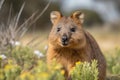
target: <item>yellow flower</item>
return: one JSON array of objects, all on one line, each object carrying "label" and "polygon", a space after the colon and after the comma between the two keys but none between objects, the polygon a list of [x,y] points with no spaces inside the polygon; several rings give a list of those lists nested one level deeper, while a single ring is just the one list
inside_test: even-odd
[{"label": "yellow flower", "polygon": [[82,63],[79,61],[75,63],[77,64],[75,65],[78,65]]},{"label": "yellow flower", "polygon": [[48,77],[48,73],[44,72],[40,73],[39,76],[41,76],[45,78],[46,77]]},{"label": "yellow flower", "polygon": [[25,72],[21,74],[20,78],[23,80],[26,78],[28,78],[30,80],[34,80],[34,76],[29,72]]},{"label": "yellow flower", "polygon": [[65,73],[65,71],[63,70],[61,70],[61,74],[64,75]]},{"label": "yellow flower", "polygon": [[55,66],[54,69],[56,70],[61,69],[61,64],[60,66],[59,64]]},{"label": "yellow flower", "polygon": [[9,64],[7,65],[6,65],[4,69],[6,70],[4,71],[8,71],[11,70],[14,66]]},{"label": "yellow flower", "polygon": [[25,78],[25,77],[28,73],[29,72],[26,72],[22,73],[20,77],[23,79]]}]

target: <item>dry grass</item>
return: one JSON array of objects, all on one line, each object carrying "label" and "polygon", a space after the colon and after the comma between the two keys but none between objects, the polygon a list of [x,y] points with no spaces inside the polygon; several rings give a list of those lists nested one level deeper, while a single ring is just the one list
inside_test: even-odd
[{"label": "dry grass", "polygon": [[93,29],[88,29],[88,30],[94,37],[98,43],[102,51],[109,51],[113,50],[118,47],[120,48],[120,32],[110,31],[108,29],[108,31],[103,28],[104,29],[100,28],[95,28]]},{"label": "dry grass", "polygon": [[[45,6],[41,12],[38,10],[31,15],[28,19],[23,22],[24,23],[18,24],[21,22],[19,21],[23,10],[25,5],[25,2],[22,4],[20,9],[18,13],[19,14],[14,15],[14,17],[12,17],[12,6],[10,6],[8,17],[7,21],[3,22],[0,22],[0,53],[6,52],[9,46],[11,48],[10,52],[14,46],[12,45],[16,43],[15,42],[20,40],[27,32],[32,25],[43,15],[48,8],[51,3],[51,0],[50,0],[46,6]],[[0,11],[4,2],[4,0],[1,0],[0,3]],[[28,43],[28,45],[32,43],[33,43],[34,39],[30,39],[32,40]],[[34,46],[38,44],[37,42]]]}]

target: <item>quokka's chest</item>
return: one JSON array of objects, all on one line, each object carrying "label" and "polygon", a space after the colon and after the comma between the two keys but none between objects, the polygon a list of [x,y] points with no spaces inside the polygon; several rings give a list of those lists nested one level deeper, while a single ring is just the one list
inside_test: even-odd
[{"label": "quokka's chest", "polygon": [[[89,56],[88,56],[85,54],[79,51],[69,51],[71,50],[68,51],[64,52],[66,51],[62,51],[58,53],[56,53],[56,58],[57,62],[61,64],[66,68],[69,70],[71,67],[75,66],[75,63],[79,61],[81,61],[81,62],[90,60]],[[62,52],[62,53],[61,54],[61,52]]]}]

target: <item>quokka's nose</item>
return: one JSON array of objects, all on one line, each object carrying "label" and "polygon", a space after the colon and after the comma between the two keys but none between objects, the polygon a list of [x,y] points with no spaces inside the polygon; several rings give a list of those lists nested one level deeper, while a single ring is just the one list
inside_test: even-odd
[{"label": "quokka's nose", "polygon": [[63,35],[61,39],[62,45],[64,46],[68,45],[68,39],[67,35]]},{"label": "quokka's nose", "polygon": [[64,42],[68,41],[68,39],[67,35],[63,35],[62,38],[62,42]]}]

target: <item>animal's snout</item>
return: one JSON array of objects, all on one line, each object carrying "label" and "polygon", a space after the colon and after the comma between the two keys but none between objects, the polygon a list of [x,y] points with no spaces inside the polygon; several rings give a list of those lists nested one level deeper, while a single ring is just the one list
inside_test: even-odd
[{"label": "animal's snout", "polygon": [[65,45],[63,46],[68,45],[68,36],[67,35],[63,35],[61,39],[62,45]]},{"label": "animal's snout", "polygon": [[68,41],[68,37],[65,35],[63,35],[62,38],[62,42]]}]

